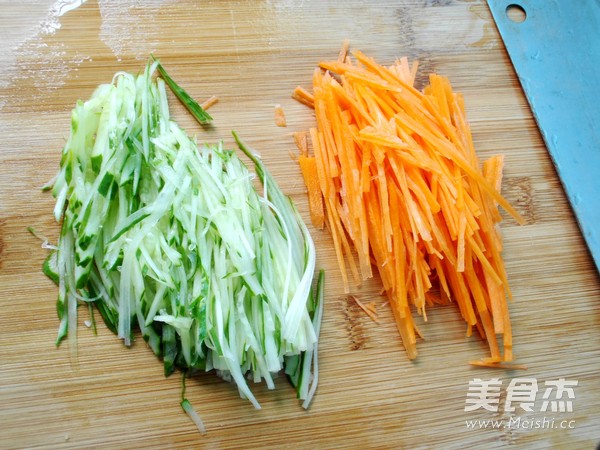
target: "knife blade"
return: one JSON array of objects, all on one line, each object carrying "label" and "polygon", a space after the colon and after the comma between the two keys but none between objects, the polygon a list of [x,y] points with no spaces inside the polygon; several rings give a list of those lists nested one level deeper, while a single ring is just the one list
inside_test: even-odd
[{"label": "knife blade", "polygon": [[[600,90],[598,86],[600,82],[600,0],[587,0],[575,2],[567,0],[486,0],[554,164],[584,238],[598,270],[600,271]],[[520,15],[510,14],[516,10]]]}]

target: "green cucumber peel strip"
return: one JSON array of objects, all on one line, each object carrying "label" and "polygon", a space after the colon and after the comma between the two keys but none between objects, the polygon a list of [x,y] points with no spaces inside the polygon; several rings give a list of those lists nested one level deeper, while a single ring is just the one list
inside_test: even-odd
[{"label": "green cucumber peel strip", "polygon": [[[180,101],[188,110],[199,123],[204,125],[210,123],[213,119],[193,98],[170,77],[162,65],[159,62],[156,69],[172,91]],[[152,57],[154,61],[158,61],[153,55]]]}]

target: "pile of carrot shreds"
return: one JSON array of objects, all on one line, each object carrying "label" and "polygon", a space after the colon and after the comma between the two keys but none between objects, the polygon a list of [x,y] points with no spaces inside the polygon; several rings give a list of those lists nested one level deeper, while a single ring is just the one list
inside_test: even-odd
[{"label": "pile of carrot shreds", "polygon": [[511,325],[506,297],[512,298],[502,257],[502,241],[497,225],[501,221],[500,205],[522,225],[523,219],[500,193],[503,156],[492,156],[480,166],[466,118],[463,96],[453,91],[447,78],[431,73],[428,85],[421,92],[414,87],[418,64],[402,58],[389,67],[382,66],[358,50],[349,55],[346,41],[337,60],[320,63],[314,72],[312,94],[299,86],[291,96],[315,110],[317,126],[308,132],[314,154],[309,156],[306,133],[294,134],[301,153],[298,160],[307,187],[312,223],[318,228],[327,227],[332,235],[345,289],[349,293],[349,271],[356,283],[373,276],[372,265],[376,266],[409,358],[417,357],[416,339],[422,336],[416,325],[411,310],[415,310],[426,319],[426,306],[455,302],[467,324],[467,337],[476,329],[489,345],[490,356],[470,363],[482,366],[520,368],[524,367],[505,363],[513,361]]}]

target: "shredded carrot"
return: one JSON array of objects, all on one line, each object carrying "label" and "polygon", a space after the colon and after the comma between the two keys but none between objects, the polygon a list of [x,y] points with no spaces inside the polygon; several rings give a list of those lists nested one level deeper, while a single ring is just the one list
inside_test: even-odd
[{"label": "shredded carrot", "polygon": [[[466,323],[468,336],[475,330],[488,342],[490,357],[471,363],[491,367],[524,368],[508,364],[513,360],[511,327],[507,301],[511,296],[502,256],[502,240],[498,228],[501,218],[498,208],[502,207],[520,223],[524,220],[500,193],[503,158],[496,155],[481,165],[476,154],[462,96],[454,91],[447,77],[430,74],[429,83],[421,92],[414,86],[418,64],[401,57],[388,68],[357,50],[348,56],[349,44],[345,41],[336,60],[321,62],[313,74],[313,94],[297,87],[292,97],[314,108],[317,126],[309,131],[314,157],[304,153],[305,145],[296,143],[303,157],[298,159],[307,185],[312,216],[320,228],[326,223],[332,235],[346,293],[350,288],[348,271],[362,279],[370,278],[372,265],[377,269],[406,351],[410,359],[417,356],[416,341],[421,336],[413,318],[413,310],[427,320],[427,306],[454,301]],[[357,304],[371,317],[377,313],[353,297]],[[439,288],[439,295],[430,293],[431,288]]]},{"label": "shredded carrot", "polygon": [[287,125],[286,119],[285,117],[285,113],[281,105],[277,104],[275,107],[274,113],[275,117],[275,124],[280,127],[286,127]]},{"label": "shredded carrot", "polygon": [[211,107],[219,101],[218,97],[213,95],[202,103],[200,106],[205,110],[209,109]]}]

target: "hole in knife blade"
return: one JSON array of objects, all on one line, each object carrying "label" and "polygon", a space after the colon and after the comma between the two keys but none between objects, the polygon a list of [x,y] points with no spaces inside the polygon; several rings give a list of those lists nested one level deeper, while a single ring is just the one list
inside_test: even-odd
[{"label": "hole in knife blade", "polygon": [[521,23],[525,21],[527,16],[525,9],[521,6],[517,4],[509,4],[506,9],[506,14],[509,19],[513,22],[517,23]]}]

